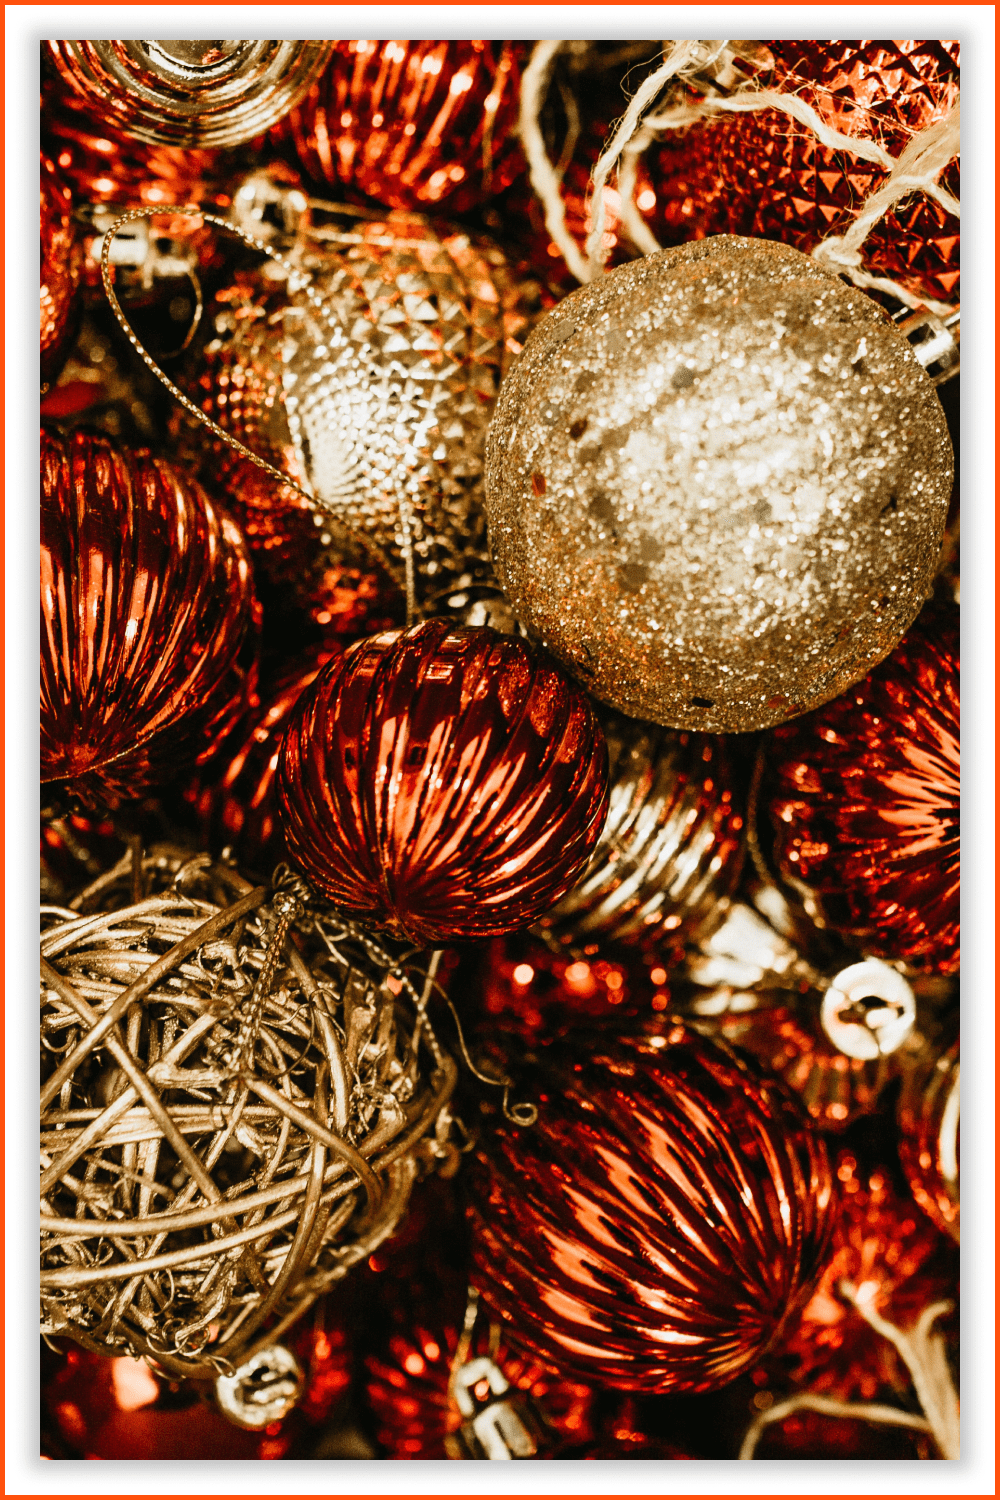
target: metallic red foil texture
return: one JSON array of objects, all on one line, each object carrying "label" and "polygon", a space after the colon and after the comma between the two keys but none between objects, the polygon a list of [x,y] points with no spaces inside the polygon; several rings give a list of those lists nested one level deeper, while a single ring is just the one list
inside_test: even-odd
[{"label": "metallic red foil texture", "polygon": [[495,937],[528,925],[570,888],[600,836],[607,808],[607,752],[591,701],[554,665],[515,638],[434,619],[405,631],[388,632],[357,643],[325,670],[303,697],[286,735],[278,772],[280,816],[291,858],[337,909],[419,943]]},{"label": "metallic red foil texture", "polygon": [[43,153],[40,157],[40,370],[42,385],[50,383],[62,367],[75,331],[82,258],[74,233],[71,194],[52,161]]},{"label": "metallic red foil texture", "polygon": [[67,437],[43,429],[41,445],[41,781],[59,781],[89,805],[113,807],[177,773],[184,763],[211,755],[233,727],[256,680],[258,615],[248,558],[236,526],[214,507],[197,485],[167,461],[79,431]]},{"label": "metallic red foil texture", "polygon": [[[886,169],[845,150],[822,146],[809,127],[775,109],[724,115],[681,131],[670,131],[647,155],[652,190],[658,199],[646,214],[655,232],[667,243],[719,233],[735,233],[782,241],[808,253],[821,239],[845,233],[863,201],[885,183]],[[760,80],[763,86],[798,95],[815,108],[823,122],[844,135],[874,140],[894,156],[899,156],[915,133],[944,118],[957,100],[959,88],[959,43],[952,41],[771,41],[764,42],[774,58],[774,69]],[[950,302],[956,298],[959,278],[959,221],[924,193],[904,197],[873,229],[862,250],[865,267],[899,282],[916,294]],[[940,184],[958,196],[959,173],[957,160],[942,175]]]},{"label": "metallic red foil texture", "polygon": [[601,1386],[669,1394],[710,1391],[752,1366],[808,1296],[824,1262],[836,1204],[826,1148],[779,1085],[759,1079],[729,1052],[677,1022],[662,1037],[621,1039],[549,1052],[534,1084],[522,1079],[518,1096],[534,1098],[539,1120],[527,1130],[501,1124],[483,1134],[473,1178],[473,1281],[522,1344],[555,1366]]},{"label": "metallic red foil texture", "polygon": [[392,208],[410,209],[446,206],[449,212],[463,212],[491,198],[509,184],[525,167],[516,132],[520,70],[530,51],[529,43],[486,41],[341,41],[335,42],[335,57],[301,103],[271,134],[276,143],[290,138],[302,168],[316,183],[357,190]]},{"label": "metallic red foil texture", "polygon": [[777,861],[784,876],[819,896],[828,923],[878,957],[906,960],[931,972],[950,974],[959,968],[959,645],[957,609],[944,605],[926,609],[895,651],[861,683],[817,711],[773,731],[768,752],[777,791],[770,803]]}]

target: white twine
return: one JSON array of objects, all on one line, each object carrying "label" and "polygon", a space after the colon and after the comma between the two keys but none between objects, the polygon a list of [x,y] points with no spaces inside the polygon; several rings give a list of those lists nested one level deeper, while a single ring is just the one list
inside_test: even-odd
[{"label": "white twine", "polygon": [[565,42],[537,43],[522,86],[520,133],[528,156],[532,184],[545,207],[546,226],[573,274],[584,284],[601,273],[609,251],[603,243],[606,210],[603,190],[616,165],[623,231],[643,254],[652,254],[661,247],[635,204],[638,158],[661,131],[680,128],[720,113],[747,113],[773,107],[799,122],[829,149],[847,151],[884,169],[887,180],[866,199],[844,235],[827,237],[811,250],[814,258],[862,288],[885,291],[910,308],[926,307],[940,316],[952,312],[952,305],[916,296],[891,278],[874,276],[864,268],[861,248],[874,227],[897,202],[914,192],[924,192],[948,213],[960,218],[960,202],[938,183],[939,176],[960,151],[960,111],[958,101],[948,115],[915,135],[897,159],[872,139],[846,135],[827,124],[813,107],[797,94],[749,86],[727,97],[712,96],[655,113],[655,101],[671,78],[694,75],[722,53],[728,43],[664,42],[664,62],[642,83],[593,171],[589,199],[591,225],[583,256],[567,228],[560,186],[562,175],[549,161],[538,121],[556,54]]},{"label": "white twine", "polygon": [[874,1403],[847,1403],[812,1392],[801,1392],[771,1407],[754,1420],[746,1434],[738,1458],[752,1460],[765,1427],[803,1408],[836,1417],[860,1419],[883,1425],[900,1426],[931,1433],[943,1459],[959,1458],[959,1401],[949,1372],[943,1336],[929,1332],[937,1318],[953,1306],[949,1301],[937,1302],[925,1308],[913,1328],[905,1332],[878,1314],[868,1302],[860,1299],[856,1287],[842,1280],[838,1290],[872,1328],[894,1345],[908,1368],[923,1415],[918,1416],[896,1408]]}]

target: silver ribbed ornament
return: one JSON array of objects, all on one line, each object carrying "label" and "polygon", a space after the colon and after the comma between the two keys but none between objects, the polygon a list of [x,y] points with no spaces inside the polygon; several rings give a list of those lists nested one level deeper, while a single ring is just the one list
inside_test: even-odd
[{"label": "silver ribbed ornament", "polygon": [[591,943],[671,940],[690,941],[706,936],[723,921],[741,870],[743,819],[734,787],[730,758],[721,737],[666,730],[651,724],[610,714],[603,718],[609,753],[610,801],[606,826],[588,869],[576,887],[537,925],[542,935],[562,947],[584,949]]}]

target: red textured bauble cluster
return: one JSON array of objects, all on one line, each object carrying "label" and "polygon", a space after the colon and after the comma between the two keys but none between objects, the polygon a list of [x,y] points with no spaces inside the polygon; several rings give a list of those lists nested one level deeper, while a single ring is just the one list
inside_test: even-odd
[{"label": "red textured bauble cluster", "polygon": [[529,924],[572,886],[600,835],[607,807],[607,754],[599,724],[589,699],[560,670],[517,638],[432,620],[402,632],[390,632],[361,641],[328,665],[303,696],[286,734],[278,771],[280,817],[291,859],[339,911],[423,944],[497,936]]},{"label": "red textured bauble cluster", "polygon": [[897,1194],[885,1169],[862,1172],[854,1155],[846,1150],[838,1155],[836,1169],[840,1185],[840,1205],[829,1258],[816,1291],[782,1345],[774,1351],[796,1385],[845,1401],[907,1394],[911,1377],[895,1347],[872,1328],[838,1292],[841,1282],[847,1281],[873,1310],[904,1330],[914,1325],[925,1307],[945,1296],[955,1286],[956,1251],[907,1198]]},{"label": "red textured bauble cluster", "polygon": [[40,373],[43,387],[50,383],[60,371],[73,336],[79,304],[81,253],[75,239],[72,217],[73,204],[71,194],[52,161],[42,152],[40,156]]},{"label": "red textured bauble cluster", "polygon": [[167,461],[79,431],[67,436],[43,429],[41,443],[41,780],[61,782],[87,805],[113,807],[177,773],[183,754],[199,760],[210,756],[233,727],[256,680],[259,619],[247,554],[235,525],[214,508],[201,489]]},{"label": "red textured bauble cluster", "polygon": [[581,1046],[548,1053],[532,1094],[540,1108],[536,1125],[526,1131],[502,1124],[481,1142],[473,1178],[474,1282],[521,1343],[563,1371],[619,1389],[665,1393],[702,1392],[721,1387],[756,1361],[808,1295],[823,1265],[835,1210],[833,1181],[825,1148],[780,1085],[758,1078],[731,1053],[677,1022],[661,1037],[615,1039],[588,1051]]},{"label": "red textured bauble cluster", "polygon": [[784,876],[819,897],[829,925],[863,945],[869,954],[904,960],[937,973],[954,973],[959,968],[959,645],[957,609],[944,605],[926,609],[896,650],[860,684],[813,713],[773,731],[768,751],[776,792],[770,803],[777,861]]},{"label": "red textured bauble cluster", "polygon": [[405,41],[337,40],[333,59],[302,102],[271,134],[276,143],[290,138],[303,170],[318,184],[354,189],[390,207],[404,209],[444,206],[451,213],[467,211],[508,186],[525,166],[514,128],[517,119],[520,69],[531,47],[528,43],[488,41]]},{"label": "red textured bauble cluster", "polygon": [[[783,241],[807,253],[824,238],[845,233],[862,202],[885,183],[887,169],[848,150],[823,146],[807,125],[771,108],[715,117],[680,131],[670,131],[647,155],[654,203],[645,210],[654,230],[669,243],[725,232]],[[952,41],[771,41],[765,43],[774,65],[759,76],[762,86],[798,96],[815,109],[823,123],[843,135],[872,140],[897,157],[916,133],[945,118],[959,97],[959,43]],[[864,262],[877,274],[893,278],[916,294],[950,302],[958,290],[959,221],[924,193],[916,193],[896,204],[874,228],[863,246]],[[942,175],[941,185],[957,196],[959,171],[957,159]]]}]

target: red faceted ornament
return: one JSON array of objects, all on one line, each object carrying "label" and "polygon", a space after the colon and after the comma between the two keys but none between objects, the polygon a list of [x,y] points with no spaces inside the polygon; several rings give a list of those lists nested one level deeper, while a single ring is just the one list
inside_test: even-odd
[{"label": "red faceted ornament", "polygon": [[186,755],[193,761],[209,757],[233,727],[256,680],[258,615],[247,556],[235,525],[213,507],[200,488],[168,462],[78,430],[68,437],[43,429],[41,445],[41,781],[59,781],[89,805],[113,807],[177,773]]},{"label": "red faceted ornament", "polygon": [[897,649],[861,683],[813,713],[773,731],[767,754],[777,791],[770,804],[777,860],[783,876],[819,897],[828,924],[879,957],[904,960],[937,973],[955,973],[959,966],[959,651],[957,610],[944,605],[926,608]]},{"label": "red faceted ornament", "polygon": [[43,387],[51,383],[61,368],[74,334],[79,303],[81,255],[74,233],[71,194],[52,161],[43,152],[40,156],[40,340],[41,380]]},{"label": "red faceted ornament", "polygon": [[299,658],[287,664],[263,703],[257,701],[232,738],[221,747],[218,758],[206,767],[187,795],[198,813],[203,835],[217,846],[231,846],[241,864],[262,872],[283,857],[284,845],[278,828],[275,782],[281,739],[301,694],[313,682],[327,662],[341,653],[339,643],[324,643],[310,649]]},{"label": "red faceted ornament", "polygon": [[388,632],[357,643],[327,667],[302,698],[286,734],[278,771],[280,817],[291,858],[339,910],[421,944],[493,937],[528,925],[568,889],[586,862],[602,828],[607,806],[607,757],[604,739],[590,701],[560,670],[517,638],[432,620],[402,632]]},{"label": "red faceted ornament", "polygon": [[619,1389],[677,1394],[717,1389],[756,1361],[808,1295],[822,1267],[836,1207],[826,1150],[780,1085],[757,1078],[735,1055],[676,1022],[661,1036],[612,1040],[588,1054],[582,1046],[549,1053],[536,1081],[537,1123],[528,1130],[499,1125],[481,1142],[473,1182],[473,1281],[522,1344],[566,1373]]},{"label": "red faceted ornament", "polygon": [[957,1288],[957,1252],[909,1201],[894,1190],[887,1170],[862,1171],[852,1152],[840,1152],[836,1163],[840,1203],[829,1257],[816,1292],[773,1355],[794,1386],[846,1401],[906,1396],[911,1387],[911,1377],[894,1345],[873,1329],[839,1291],[842,1282],[849,1282],[868,1306],[898,1327],[909,1330],[927,1305],[954,1296]]},{"label": "red faceted ornament", "polygon": [[[864,200],[886,182],[885,168],[848,150],[822,146],[809,127],[779,110],[769,109],[736,114],[723,113],[679,131],[670,131],[646,154],[651,183],[637,203],[662,241],[669,243],[721,233],[732,233],[786,242],[807,253],[824,238],[845,233]],[[872,140],[897,158],[916,133],[946,117],[959,95],[959,43],[952,41],[770,41],[764,42],[774,65],[758,74],[762,86],[801,97],[816,110],[824,124],[849,137]],[[895,280],[915,294],[951,302],[958,287],[959,220],[919,191],[899,201],[874,227],[862,249],[865,267]],[[958,196],[958,158],[941,174],[940,185]]]},{"label": "red faceted ornament", "polygon": [[530,50],[529,43],[486,41],[340,41],[335,42],[334,58],[299,106],[271,134],[275,143],[291,139],[302,169],[318,184],[354,189],[393,208],[412,209],[445,205],[452,214],[473,208],[505,188],[525,167],[516,133],[520,69]]}]

